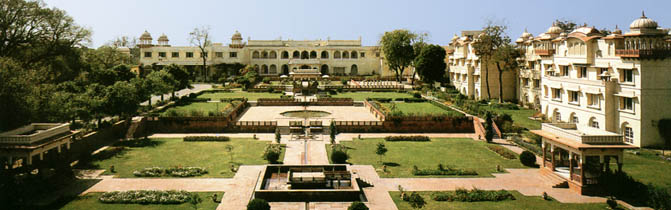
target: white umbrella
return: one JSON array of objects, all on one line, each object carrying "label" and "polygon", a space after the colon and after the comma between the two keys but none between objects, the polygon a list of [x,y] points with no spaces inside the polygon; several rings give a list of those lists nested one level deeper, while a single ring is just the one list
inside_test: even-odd
[{"label": "white umbrella", "polygon": [[280,78],[287,78],[289,76],[285,75],[281,75]]}]

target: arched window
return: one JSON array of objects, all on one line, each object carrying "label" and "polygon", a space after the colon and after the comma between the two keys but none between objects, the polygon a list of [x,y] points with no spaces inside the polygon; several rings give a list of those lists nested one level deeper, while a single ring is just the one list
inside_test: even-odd
[{"label": "arched window", "polygon": [[324,59],[328,59],[329,57],[329,55],[327,51],[322,51],[321,54],[321,58]]},{"label": "arched window", "polygon": [[350,69],[350,74],[351,76],[355,76],[358,75],[358,68],[356,64],[353,64]]},{"label": "arched window", "polygon": [[329,74],[329,69],[328,65],[325,64],[321,66],[321,74],[325,75]]},{"label": "arched window", "polygon": [[257,51],[253,51],[252,56],[252,58],[256,59],[260,57],[260,53]]},{"label": "arched window", "polygon": [[558,109],[555,109],[553,112],[553,118],[555,122],[561,122],[561,115]]},{"label": "arched window", "polygon": [[283,51],[281,57],[283,59],[288,59],[289,57],[289,53],[287,51]]},{"label": "arched window", "polygon": [[356,51],[352,51],[351,54],[351,58],[353,59],[357,59],[358,55]]},{"label": "arched window", "polygon": [[274,59],[278,58],[277,57],[277,53],[275,51],[271,51],[269,54],[269,58]]},{"label": "arched window", "polygon": [[317,57],[317,52],[315,51],[311,51],[310,54],[310,59],[316,59]]},{"label": "arched window", "polygon": [[298,51],[294,51],[292,57],[294,59],[299,59],[300,57],[300,52]]},{"label": "arched window", "polygon": [[277,74],[277,68],[275,64],[271,64],[273,65],[270,65],[269,72],[269,74]]},{"label": "arched window", "polygon": [[571,112],[570,117],[569,119],[571,123],[579,124],[579,120],[577,115],[575,114],[577,113],[572,113]]},{"label": "arched window", "polygon": [[301,59],[309,59],[309,53],[307,51],[303,51],[301,54]]},{"label": "arched window", "polygon": [[335,59],[340,59],[341,58],[341,54],[340,51],[335,51],[333,57]]},{"label": "arched window", "polygon": [[299,69],[312,69],[307,65],[303,65],[299,67],[301,68]]},{"label": "arched window", "polygon": [[342,58],[345,59],[349,58],[349,52],[348,51],[344,51],[342,54]]},{"label": "arched window", "polygon": [[282,64],[282,75],[288,75],[289,73],[289,69],[288,65],[284,64],[283,66]]},{"label": "arched window", "polygon": [[268,58],[268,52],[267,51],[263,51],[261,55],[263,56],[261,57],[265,59]]},{"label": "arched window", "polygon": [[264,64],[263,66],[262,64],[262,74],[268,74],[268,66]]},{"label": "arched window", "polygon": [[589,126],[595,128],[599,128],[599,124],[596,118],[595,117],[591,117],[589,120]]}]

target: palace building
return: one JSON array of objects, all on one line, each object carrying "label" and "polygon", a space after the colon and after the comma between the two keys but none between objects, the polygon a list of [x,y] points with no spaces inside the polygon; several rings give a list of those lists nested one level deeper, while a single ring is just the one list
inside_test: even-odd
[{"label": "palace building", "polygon": [[576,124],[580,127],[588,127],[622,135],[625,142],[637,146],[645,146],[658,145],[664,143],[656,123],[662,119],[671,118],[671,110],[667,104],[671,99],[671,37],[668,29],[660,29],[657,22],[643,15],[631,23],[628,32],[624,33],[617,26],[608,36],[593,27],[582,26],[570,32],[565,32],[554,24],[545,32],[536,37],[525,31],[516,42],[521,50],[526,52],[519,73],[519,81],[518,93],[520,103],[538,109],[550,120],[555,123],[563,122]]},{"label": "palace building", "polygon": [[[392,76],[394,72],[387,69],[378,46],[362,46],[361,39],[355,40],[307,40],[303,41],[293,40],[253,40],[249,38],[244,42],[241,34],[237,31],[232,35],[230,44],[214,43],[206,48],[207,65],[214,65],[224,63],[238,63],[253,66],[257,68],[261,76],[271,76],[288,75],[294,72],[301,74],[312,71],[327,75],[346,75],[350,76],[363,75],[371,75]],[[146,31],[140,37],[141,60],[142,65],[164,65],[175,64],[182,65],[190,69],[203,65],[201,50],[196,46],[170,46],[167,35],[161,35],[155,45],[150,33]]]}]

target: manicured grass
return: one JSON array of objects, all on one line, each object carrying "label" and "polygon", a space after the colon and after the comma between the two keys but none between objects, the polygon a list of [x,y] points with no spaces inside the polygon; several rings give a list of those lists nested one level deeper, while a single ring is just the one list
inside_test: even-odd
[{"label": "manicured grass", "polygon": [[146,205],[138,204],[108,204],[99,202],[98,199],[103,193],[91,193],[78,197],[71,201],[61,208],[63,210],[80,210],[85,209],[108,210],[126,210],[130,209],[137,210],[162,210],[166,209],[175,210],[192,210],[196,209],[209,210],[216,209],[219,204],[212,201],[211,197],[213,193],[217,193],[217,201],[220,201],[223,196],[224,192],[196,192],[202,200],[202,202],[196,205],[192,204],[189,202],[181,204],[150,204]]},{"label": "manicured grass", "polygon": [[237,91],[233,92],[223,92],[209,93],[205,93],[197,97],[200,98],[209,98],[214,101],[218,101],[223,98],[240,98],[244,97],[248,99],[250,101],[255,101],[259,98],[281,98],[279,97],[283,94],[276,93],[258,92],[251,92]]},{"label": "manicured grass", "polygon": [[[106,169],[105,174],[109,175],[112,174],[109,170],[110,166],[114,165],[116,172],[115,177],[134,178],[133,171],[149,167],[167,167],[182,166],[205,167],[209,173],[198,177],[233,177],[235,173],[230,170],[231,164],[242,165],[254,165],[265,164],[268,162],[262,158],[263,151],[269,142],[249,139],[232,139],[228,142],[185,142],[180,138],[160,138],[156,139],[152,139],[149,145],[138,147],[127,147],[123,150],[112,157],[106,159],[93,161],[92,166],[102,169]],[[233,161],[231,161],[231,155],[225,149],[227,145],[233,145]],[[283,153],[279,160],[283,160]]]},{"label": "manicured grass", "polygon": [[230,103],[226,102],[222,103],[223,102],[195,102],[184,106],[176,106],[165,110],[161,115],[167,115],[166,113],[174,111],[180,114],[180,116],[190,116],[193,110],[199,111],[203,116],[208,116],[208,112],[223,112],[224,110]]},{"label": "manicured grass", "polygon": [[[412,174],[413,164],[422,169],[436,169],[439,164],[450,166],[461,169],[469,169],[474,170],[479,174],[476,176],[463,176],[466,177],[492,177],[492,173],[496,173],[496,166],[500,164],[502,168],[525,168],[518,160],[508,160],[503,158],[496,153],[486,148],[487,143],[470,139],[462,139],[456,138],[444,139],[439,138],[433,139],[429,142],[386,142],[382,139],[370,139],[356,140],[349,142],[343,142],[342,145],[348,147],[347,153],[350,155],[349,163],[365,165],[372,165],[377,169],[381,169],[382,167],[379,157],[375,152],[378,143],[383,142],[388,150],[385,156],[382,157],[382,161],[387,165],[387,173],[379,172],[381,177],[433,177],[431,176],[416,176]],[[432,176],[435,177],[459,177],[457,176]],[[330,148],[327,144],[327,150],[330,158]]]},{"label": "manicured grass", "polygon": [[410,98],[414,97],[412,95],[407,93],[387,92],[344,92],[336,95],[331,96],[333,97],[344,98],[351,98],[355,101],[363,101],[367,98]]},{"label": "manicured grass", "polygon": [[[431,192],[417,192],[423,197],[427,204],[421,210],[438,210],[453,209],[458,210],[463,209],[465,210],[478,209],[555,209],[588,210],[597,209],[601,210],[609,208],[605,203],[590,203],[586,204],[562,203],[555,201],[547,201],[538,196],[525,196],[516,191],[510,191],[517,200],[509,200],[494,202],[490,201],[480,202],[457,202],[435,201],[431,199]],[[400,198],[400,192],[396,191],[391,191],[390,195],[399,210],[409,210],[413,209],[408,202],[404,201]],[[406,192],[407,195],[412,192]]]},{"label": "manicured grass", "polygon": [[522,127],[526,128],[530,130],[536,130],[541,129],[541,121],[537,121],[528,118],[533,116],[537,111],[532,109],[521,108],[518,110],[500,109],[496,109],[489,106],[480,106],[485,109],[493,111],[503,113],[509,114],[513,120],[513,124]]},{"label": "manicured grass", "polygon": [[[623,170],[634,178],[645,184],[652,183],[661,187],[665,187],[671,191],[671,162],[662,160],[660,157],[656,156],[654,152],[644,149],[640,149],[640,155],[636,155],[625,151]],[[616,170],[617,166],[612,162],[616,162],[611,159],[611,168]]]},{"label": "manicured grass", "polygon": [[413,103],[397,102],[393,102],[389,103],[382,103],[383,106],[385,106],[391,110],[392,104],[395,105],[397,110],[402,112],[406,114],[422,115],[443,114],[448,114],[454,116],[464,116],[460,112],[454,111],[448,111],[441,108],[428,102]]}]

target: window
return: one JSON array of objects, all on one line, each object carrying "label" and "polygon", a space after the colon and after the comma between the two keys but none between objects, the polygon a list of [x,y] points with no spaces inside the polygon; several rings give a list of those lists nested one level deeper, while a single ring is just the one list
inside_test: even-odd
[{"label": "window", "polygon": [[598,94],[587,94],[587,102],[588,106],[595,107],[599,107],[600,105],[600,95]]},{"label": "window", "polygon": [[604,74],[606,72],[608,72],[608,68],[601,68],[599,72],[599,75],[597,76],[600,76]]},{"label": "window", "polygon": [[223,58],[223,52],[215,52],[215,56],[219,58]]},{"label": "window", "polygon": [[623,75],[621,76],[622,82],[628,82],[632,83],[634,82],[633,71],[632,69],[624,69],[622,72]]},{"label": "window", "polygon": [[623,135],[624,135],[625,142],[629,143],[633,143],[634,133],[632,128],[628,126],[624,127]]},{"label": "window", "polygon": [[579,118],[578,117],[574,115],[573,117],[572,115],[572,120],[571,118],[572,123],[579,124]]},{"label": "window", "polygon": [[186,52],[186,57],[188,58],[192,58],[193,56],[193,52]]},{"label": "window", "polygon": [[180,57],[179,56],[179,52],[172,52],[172,53],[171,57],[176,58]]},{"label": "window", "polygon": [[633,111],[634,109],[634,102],[633,98],[625,97],[621,97],[621,104],[620,108],[623,110],[629,110]]},{"label": "window", "polygon": [[376,57],[380,57],[380,52],[376,52]]},{"label": "window", "polygon": [[553,88],[552,91],[552,98],[555,100],[561,100],[561,93],[562,93],[561,89],[559,89]]},{"label": "window", "polygon": [[572,103],[578,104],[579,102],[579,92],[575,91],[568,91],[569,95],[569,102]]},{"label": "window", "polygon": [[168,57],[166,55],[166,52],[160,52],[159,51],[158,56],[162,58]]},{"label": "window", "polygon": [[365,52],[361,52],[360,55],[361,58],[365,58]]},{"label": "window", "polygon": [[237,52],[229,52],[229,57],[232,58],[237,58]]},{"label": "window", "polygon": [[561,122],[561,114],[557,111],[555,111],[554,115],[556,123],[557,122]]},{"label": "window", "polygon": [[536,88],[540,88],[540,81],[541,80],[535,79],[533,81],[533,87]]},{"label": "window", "polygon": [[589,126],[595,128],[599,128],[599,125],[598,121],[594,120],[596,119],[591,119],[591,124],[590,122]]},{"label": "window", "polygon": [[578,77],[581,78],[587,78],[587,67],[579,67],[579,73]]},{"label": "window", "polygon": [[145,52],[144,55],[144,57],[152,57],[152,52]]},{"label": "window", "polygon": [[560,75],[563,76],[569,76],[569,66],[561,66],[561,71]]}]

